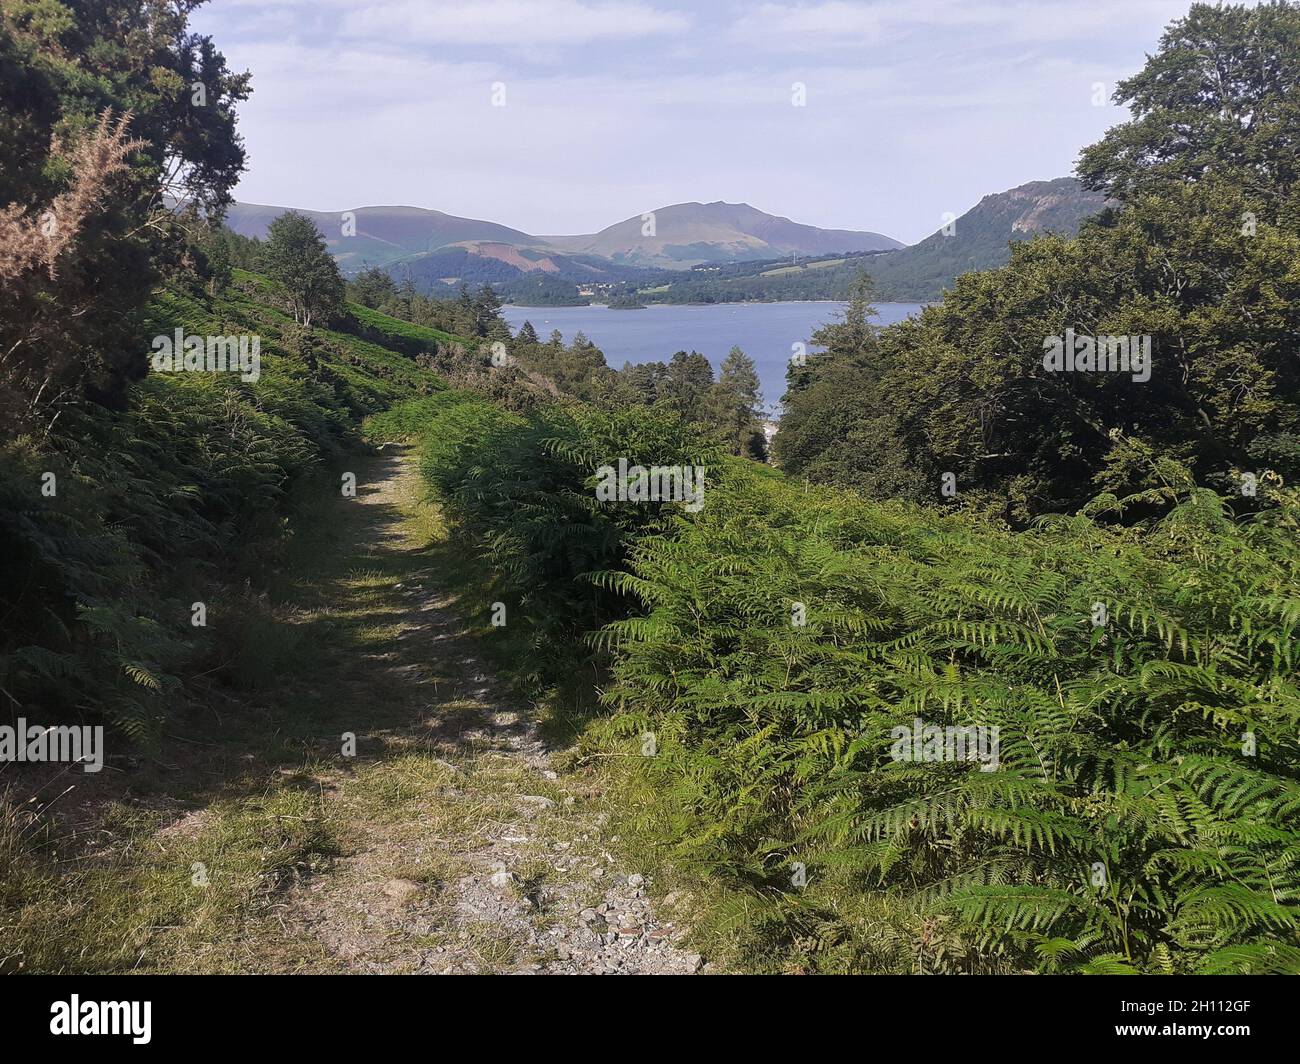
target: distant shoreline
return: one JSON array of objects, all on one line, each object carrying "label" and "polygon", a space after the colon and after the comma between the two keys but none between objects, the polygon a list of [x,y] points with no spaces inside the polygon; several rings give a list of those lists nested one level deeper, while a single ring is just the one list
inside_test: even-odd
[{"label": "distant shoreline", "polygon": [[[820,300],[750,300],[719,302],[662,303],[658,302],[649,303],[637,308],[612,308],[606,303],[556,304],[541,305],[508,303],[503,304],[503,308],[518,310],[556,310],[581,308],[586,309],[651,309],[655,307],[711,307],[796,304],[844,304],[848,300],[822,299]],[[911,305],[928,306],[934,303],[911,301],[878,301],[875,305]]]},{"label": "distant shoreline", "polygon": [[[832,303],[838,305],[848,303],[849,299],[738,299],[734,302],[722,303],[647,303],[641,307],[612,307],[607,303],[502,303],[502,307],[511,307],[521,311],[561,311],[582,310],[649,311],[656,307],[766,307],[785,306],[796,303]],[[878,299],[870,306],[879,307],[937,307],[944,300],[938,299],[925,300],[915,299]]]}]

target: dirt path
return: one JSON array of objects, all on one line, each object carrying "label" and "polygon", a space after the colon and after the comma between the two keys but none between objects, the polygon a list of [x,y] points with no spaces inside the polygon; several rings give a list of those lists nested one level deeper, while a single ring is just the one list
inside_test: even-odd
[{"label": "dirt path", "polygon": [[[426,496],[412,461],[392,452],[347,462],[299,488],[284,544],[261,561],[256,580],[207,587],[213,665],[191,679],[190,697],[168,718],[158,746],[110,749],[104,772],[88,775],[26,773],[16,803],[0,803],[0,863],[9,852],[22,856],[0,874],[0,907],[0,969],[45,972],[325,972],[690,973],[704,962],[678,945],[686,900],[669,895],[655,912],[639,868],[623,866],[605,828],[606,774],[545,742],[534,707],[515,701],[485,661],[493,646],[483,576]],[[338,491],[344,470],[357,478],[355,498]]]},{"label": "dirt path", "polygon": [[[654,912],[638,869],[621,867],[608,846],[589,778],[557,773],[529,706],[518,706],[489,672],[460,618],[482,609],[440,590],[429,515],[412,462],[392,452],[359,466],[351,532],[365,544],[361,572],[352,575],[371,594],[325,607],[323,613],[342,612],[352,633],[373,623],[386,635],[354,667],[339,696],[383,698],[400,691],[400,704],[356,725],[357,755],[308,772],[320,795],[322,820],[329,824],[343,851],[326,868],[303,877],[283,898],[277,917],[287,934],[312,938],[343,970],[366,972],[692,973],[702,968],[702,958],[678,948],[671,894],[663,913]],[[318,612],[311,617],[328,631],[338,627]]]}]

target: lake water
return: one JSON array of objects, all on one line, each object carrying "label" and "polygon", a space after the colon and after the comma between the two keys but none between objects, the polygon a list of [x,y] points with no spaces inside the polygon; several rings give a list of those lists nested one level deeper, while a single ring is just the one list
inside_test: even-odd
[{"label": "lake water", "polygon": [[[554,307],[503,307],[502,314],[514,332],[528,319],[543,341],[557,328],[568,344],[579,330],[603,351],[608,364],[617,370],[626,362],[669,361],[676,350],[696,351],[706,356],[716,370],[732,346],[738,346],[756,363],[767,408],[775,410],[785,389],[785,373],[794,342],[806,342],[821,325],[838,319],[845,304],[827,301],[795,301],[787,302],[692,305],[652,305],[640,310],[612,310],[604,306]],[[890,324],[920,311],[922,304],[879,303],[877,323]]]}]

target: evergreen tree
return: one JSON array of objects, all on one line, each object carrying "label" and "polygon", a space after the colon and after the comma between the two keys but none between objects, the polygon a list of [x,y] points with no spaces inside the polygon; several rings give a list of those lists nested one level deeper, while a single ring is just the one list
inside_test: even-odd
[{"label": "evergreen tree", "polygon": [[348,297],[354,301],[371,308],[378,309],[394,298],[398,293],[398,286],[386,271],[378,267],[371,267],[361,272],[348,284]]},{"label": "evergreen tree", "polygon": [[713,434],[732,454],[759,459],[766,458],[765,437],[762,430],[760,411],[761,406],[760,383],[754,362],[737,346],[733,346],[720,366],[718,381],[713,387],[708,406],[709,410],[708,421]]},{"label": "evergreen tree", "polygon": [[207,228],[198,244],[203,259],[202,270],[207,280],[209,293],[216,295],[226,290],[232,280],[232,258],[229,243],[224,239],[220,229]]},{"label": "evergreen tree", "polygon": [[712,367],[707,358],[697,352],[677,351],[669,362],[659,397],[671,409],[686,422],[699,422],[705,415],[705,404],[714,382]]},{"label": "evergreen tree", "polygon": [[789,472],[822,482],[849,485],[861,485],[860,466],[865,462],[877,469],[890,460],[880,455],[865,456],[856,444],[858,431],[871,408],[865,400],[871,395],[879,346],[877,332],[870,320],[876,313],[871,303],[871,282],[863,275],[855,282],[841,320],[821,327],[812,337],[812,344],[826,348],[824,353],[808,354],[801,364],[792,360],[787,369],[787,392],[784,398],[785,411],[773,446],[778,460]]},{"label": "evergreen tree", "polygon": [[486,322],[499,317],[500,310],[503,305],[503,301],[490,284],[485,284],[480,289],[474,300],[476,308],[481,320]]}]

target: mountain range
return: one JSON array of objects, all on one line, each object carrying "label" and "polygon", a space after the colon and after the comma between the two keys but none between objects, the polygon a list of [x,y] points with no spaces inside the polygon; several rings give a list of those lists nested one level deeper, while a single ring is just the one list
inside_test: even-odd
[{"label": "mountain range", "polygon": [[[749,205],[720,202],[675,204],[626,219],[593,234],[566,236],[535,236],[499,224],[415,207],[363,207],[347,212],[299,211],[316,221],[345,272],[368,265],[389,266],[421,256],[456,250],[506,263],[520,271],[595,277],[608,265],[681,270],[701,263],[768,260],[788,255],[813,255],[831,252],[890,250],[904,246],[901,242],[874,232],[822,229],[763,212]],[[264,237],[270,222],[287,208],[236,202],[228,211],[225,224],[243,236]],[[348,219],[352,219],[351,235],[343,236]]]},{"label": "mountain range", "polygon": [[904,247],[901,242],[874,232],[822,229],[766,213],[746,204],[717,201],[708,204],[696,202],[677,204],[619,222],[591,236],[542,236],[548,246],[572,253],[604,257],[618,264],[680,269],[703,263],[770,259],[791,254],[805,255],[852,251],[881,251]]},{"label": "mountain range", "polygon": [[1085,219],[1105,207],[1104,197],[1086,190],[1073,177],[1053,180],[1031,182],[1008,191],[985,196],[975,207],[917,244],[887,253],[834,255],[760,263],[695,268],[642,292],[643,301],[682,303],[796,300],[801,299],[845,299],[856,277],[863,271],[873,277],[875,298],[882,302],[928,302],[940,299],[944,290],[962,273],[999,267],[1009,261],[1011,244],[1048,231],[1072,237]]},{"label": "mountain range", "polygon": [[[346,275],[377,265],[427,291],[444,285],[492,283],[509,297],[546,303],[587,301],[592,287],[640,290],[656,301],[683,302],[794,298],[842,298],[853,276],[864,267],[874,276],[880,299],[907,301],[934,300],[958,273],[1005,264],[1010,243],[1048,230],[1072,236],[1083,219],[1101,209],[1104,201],[1071,178],[1033,182],[987,197],[951,225],[910,247],[876,232],[818,228],[764,212],[744,203],[680,203],[626,219],[592,234],[538,236],[496,223],[410,206],[378,206],[338,212],[300,211],[315,220]],[[226,225],[241,235],[261,238],[284,207],[234,203],[226,215]]]}]

